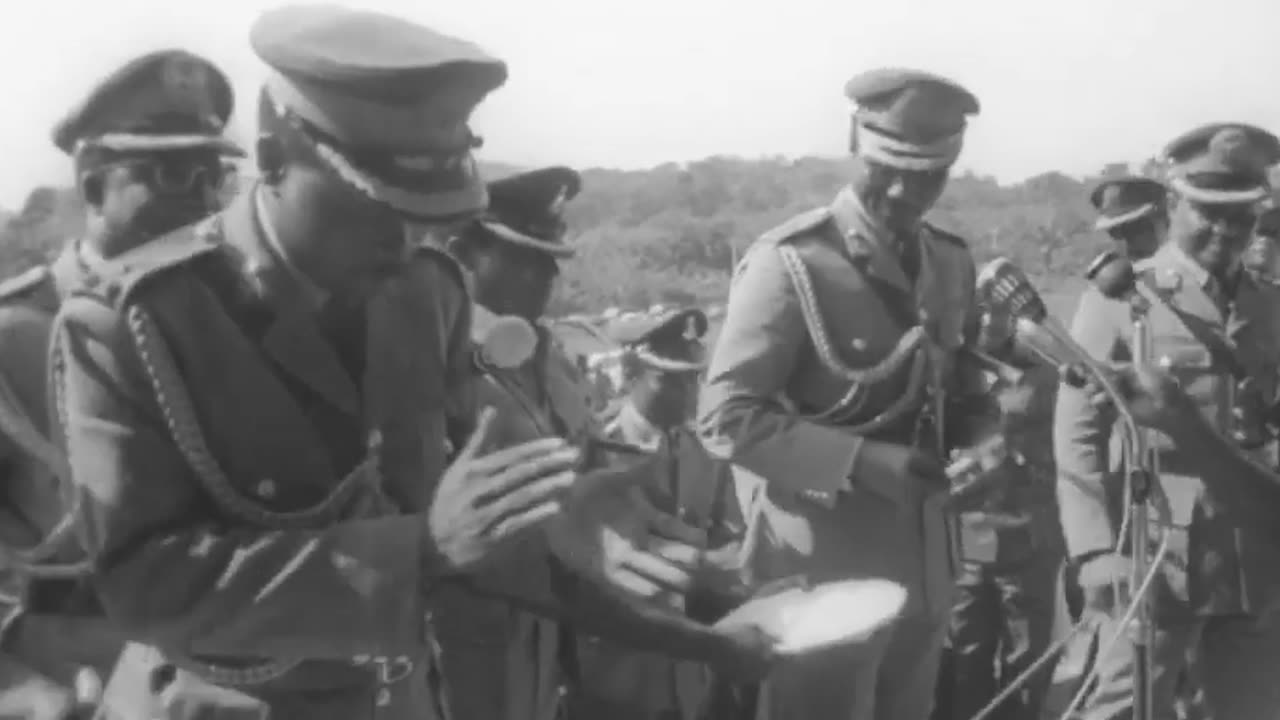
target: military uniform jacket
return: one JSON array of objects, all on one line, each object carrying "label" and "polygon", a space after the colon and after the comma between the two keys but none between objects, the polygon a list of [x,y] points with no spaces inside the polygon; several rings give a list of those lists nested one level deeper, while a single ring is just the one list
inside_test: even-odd
[{"label": "military uniform jacket", "polygon": [[911,443],[911,424],[923,409],[937,404],[950,375],[956,350],[968,342],[974,327],[974,263],[963,241],[925,225],[920,231],[920,267],[916,283],[910,283],[893,253],[871,225],[848,188],[830,206],[797,217],[757,240],[738,266],[700,401],[700,434],[711,454],[734,462],[744,503],[764,516],[755,526],[769,535],[759,545],[758,571],[765,576],[805,572],[817,580],[872,576],[896,579],[909,589],[908,610],[942,612],[950,607],[955,566],[953,534],[940,496],[923,503],[906,495],[900,477],[871,477],[848,478],[864,436]]},{"label": "military uniform jacket", "polygon": [[460,446],[474,419],[468,330],[470,305],[459,268],[444,254],[424,247],[416,260],[382,284],[360,314],[365,366],[359,378],[344,368],[284,263],[270,250],[250,192],[208,222],[158,240],[116,260],[62,307],[59,339],[63,368],[56,377],[69,422],[68,441],[74,476],[90,495],[81,520],[95,565],[93,582],[109,616],[134,638],[158,647],[166,660],[256,697],[278,717],[339,718],[429,718],[436,715],[428,595],[448,577],[431,543],[423,514],[453,446]]},{"label": "military uniform jacket", "polygon": [[[690,427],[673,428],[665,433],[642,416],[628,398],[615,406],[605,429],[608,437],[656,452],[659,461],[653,465],[653,477],[646,486],[657,506],[707,530],[714,543],[738,538],[744,527],[728,464],[709,456]],[[661,713],[671,713],[686,720],[696,720],[708,700],[711,672],[706,666],[630,649],[597,637],[586,637],[578,644],[583,693],[608,701],[612,707],[633,709],[636,717],[654,717]]]},{"label": "military uniform jacket", "polygon": [[[441,591],[436,601],[452,720],[552,720],[559,709],[563,654],[561,625],[548,617],[519,609],[510,603],[457,588]],[[473,337],[472,371],[476,377],[476,407],[492,407],[498,412],[490,436],[490,451],[544,437],[580,437],[598,426],[590,410],[591,388],[547,327],[539,325],[537,351],[519,368],[498,368],[486,363],[480,350],[484,338]],[[552,593],[552,562],[545,544],[529,541],[486,573],[485,584],[499,577],[522,579],[506,581],[545,586]]]},{"label": "military uniform jacket", "polygon": [[[1238,504],[1224,502],[1192,469],[1193,465],[1163,438],[1158,438],[1161,482],[1169,501],[1170,516],[1160,523],[1170,527],[1170,553],[1161,584],[1157,584],[1158,611],[1164,614],[1261,612],[1275,604],[1280,583],[1280,547],[1272,513],[1243,514]],[[1242,276],[1231,307],[1224,313],[1210,295],[1208,274],[1171,242],[1136,268],[1151,284],[1138,283],[1143,293],[1159,292],[1165,302],[1154,302],[1148,319],[1155,360],[1168,360],[1175,375],[1209,420],[1224,432],[1231,429],[1233,379],[1188,327],[1201,327],[1228,339],[1242,368],[1252,377],[1265,397],[1274,400],[1280,355],[1280,292]],[[1121,478],[1108,473],[1120,460],[1115,445],[1110,443],[1115,415],[1097,411],[1079,391],[1061,388],[1055,412],[1055,451],[1059,474],[1059,498],[1068,551],[1074,557],[1111,549],[1116,544],[1120,513]],[[1112,360],[1129,358],[1133,331],[1128,305],[1107,299],[1090,287],[1081,298],[1071,331],[1082,347],[1096,357]]]}]

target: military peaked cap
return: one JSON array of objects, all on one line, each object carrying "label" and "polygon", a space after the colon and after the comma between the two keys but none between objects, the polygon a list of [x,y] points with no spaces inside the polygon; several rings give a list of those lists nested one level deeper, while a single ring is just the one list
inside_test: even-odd
[{"label": "military peaked cap", "polygon": [[132,60],[106,77],[54,127],[52,138],[55,146],[71,156],[89,148],[118,152],[142,152],[209,148],[228,155],[243,156],[245,152],[221,135],[234,109],[234,94],[227,76],[210,61],[184,50],[174,49],[150,53]]},{"label": "military peaked cap", "polygon": [[480,143],[468,125],[475,106],[507,80],[506,65],[475,45],[393,16],[330,5],[299,5],[276,9],[263,14],[251,29],[250,42],[255,52],[273,71],[267,81],[267,93],[283,117],[313,143],[320,157],[346,182],[373,199],[410,218],[433,222],[478,212],[487,206],[487,194],[471,151]]},{"label": "military peaked cap", "polygon": [[1103,181],[1095,187],[1090,196],[1090,201],[1098,212],[1099,216],[1095,224],[1096,229],[1103,231],[1114,229],[1153,215],[1161,211],[1165,205],[1168,190],[1163,184],[1153,179],[1134,176]]},{"label": "military peaked cap", "polygon": [[623,346],[627,353],[642,365],[668,372],[699,372],[705,365],[705,353],[701,341],[708,329],[708,318],[702,311],[695,308],[668,311],[658,316],[639,315],[619,320],[610,330],[609,334],[613,340]]},{"label": "military peaked cap", "polygon": [[487,212],[476,222],[480,227],[504,241],[542,251],[556,257],[568,257],[574,255],[574,249],[564,243],[566,227],[564,219],[564,205],[581,191],[581,175],[569,167],[550,167],[514,175],[491,182],[488,187],[490,202]]},{"label": "military peaked cap", "polygon": [[979,102],[973,94],[955,82],[931,73],[911,69],[887,68],[865,72],[849,80],[845,88],[846,95],[856,106],[853,119],[853,150],[878,163],[908,170],[934,170],[948,167],[956,161],[962,148],[967,116],[980,112]]},{"label": "military peaked cap", "polygon": [[1280,160],[1280,139],[1271,133],[1255,126],[1237,123],[1220,123],[1199,127],[1175,139],[1164,148],[1163,155],[1170,166],[1170,186],[1180,194],[1194,201],[1207,204],[1253,204],[1269,196],[1270,188],[1266,170]]}]

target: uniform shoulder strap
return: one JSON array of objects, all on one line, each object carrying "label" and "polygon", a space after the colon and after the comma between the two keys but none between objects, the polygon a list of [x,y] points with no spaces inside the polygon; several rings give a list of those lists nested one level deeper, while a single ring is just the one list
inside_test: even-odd
[{"label": "uniform shoulder strap", "polygon": [[146,243],[110,259],[90,269],[75,294],[98,296],[116,308],[122,308],[134,300],[136,293],[151,281],[177,268],[187,266],[195,260],[216,251],[221,246],[221,223],[217,215],[194,225],[185,227]]},{"label": "uniform shoulder strap", "polygon": [[775,227],[763,233],[756,242],[757,245],[771,245],[793,240],[804,236],[828,222],[832,217],[830,209],[826,207],[820,207],[804,212],[792,217]]}]

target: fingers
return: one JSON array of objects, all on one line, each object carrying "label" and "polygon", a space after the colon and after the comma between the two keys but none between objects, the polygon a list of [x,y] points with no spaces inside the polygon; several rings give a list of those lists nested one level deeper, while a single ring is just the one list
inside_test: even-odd
[{"label": "fingers", "polygon": [[570,480],[563,490],[569,490],[577,476],[573,470],[577,463],[578,453],[576,449],[566,447],[558,451],[547,453],[519,464],[512,465],[498,473],[482,480],[483,486],[476,489],[477,503],[483,504],[493,502],[516,491],[522,487],[551,475],[570,475]]},{"label": "fingers", "polygon": [[497,411],[492,407],[487,406],[479,414],[476,425],[466,443],[457,456],[457,460],[469,460],[477,456],[488,439]]},{"label": "fingers", "polygon": [[490,528],[497,528],[511,520],[528,514],[542,507],[550,507],[552,514],[559,513],[563,508],[561,500],[573,485],[576,475],[571,472],[559,472],[541,477],[503,493],[489,493],[490,502],[482,508],[490,519],[485,525]]},{"label": "fingers", "polygon": [[[687,592],[692,584],[692,576],[688,569],[675,564],[658,553],[638,551],[626,554],[620,561],[622,567],[658,586],[665,592]],[[680,555],[680,551],[669,547],[661,549],[659,553]]]},{"label": "fingers", "polygon": [[489,532],[490,536],[496,539],[506,538],[540,526],[559,515],[562,509],[561,505],[558,501],[548,500],[528,507],[514,514],[508,514],[497,522]]},{"label": "fingers", "polygon": [[570,446],[564,439],[556,437],[548,437],[522,443],[501,449],[481,457],[475,457],[472,463],[473,471],[479,473],[496,473],[558,451],[568,451],[574,459],[575,464],[580,457],[580,451]]}]

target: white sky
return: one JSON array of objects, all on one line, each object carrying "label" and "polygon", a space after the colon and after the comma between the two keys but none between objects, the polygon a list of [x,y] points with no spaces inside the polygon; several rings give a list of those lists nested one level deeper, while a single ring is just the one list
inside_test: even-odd
[{"label": "white sky", "polygon": [[[1106,161],[1141,160],[1174,135],[1201,122],[1238,119],[1280,131],[1280,0],[710,0],[348,0],[348,4],[389,11],[480,43],[510,64],[510,81],[483,104],[474,122],[486,141],[481,157],[512,164],[641,167],[714,155],[840,154],[848,127],[843,84],[853,73],[881,64],[908,64],[946,74],[968,85],[983,102],[983,114],[974,120],[961,165],[1008,181],[1053,169],[1075,174],[1097,171]],[[261,66],[247,46],[248,29],[257,13],[280,0],[15,0],[7,3],[0,29],[0,85],[6,98],[0,116],[0,207],[15,208],[35,184],[69,182],[69,163],[48,140],[51,126],[98,78],[141,51],[180,46],[210,57],[233,76],[240,102],[234,122],[240,137],[248,139]]]}]

